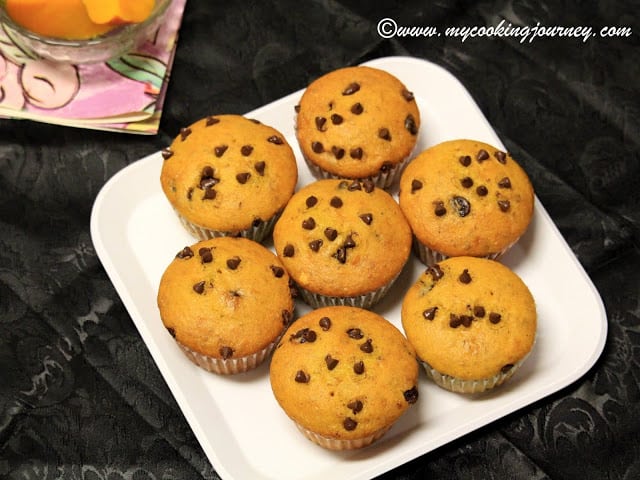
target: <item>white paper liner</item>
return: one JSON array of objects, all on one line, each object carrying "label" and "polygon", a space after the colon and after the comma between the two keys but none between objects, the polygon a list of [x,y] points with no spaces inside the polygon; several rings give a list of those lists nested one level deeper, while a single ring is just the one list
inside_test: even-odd
[{"label": "white paper liner", "polygon": [[190,221],[177,211],[175,211],[182,224],[190,234],[199,240],[206,240],[219,237],[231,236],[234,237],[243,237],[260,243],[269,236],[276,222],[281,213],[276,214],[269,220],[259,222],[257,225],[253,225],[249,228],[245,230],[230,232],[232,231],[222,231],[214,230],[200,226]]},{"label": "white paper liner", "polygon": [[493,377],[471,380],[465,380],[441,373],[432,367],[426,362],[421,360],[421,363],[428,376],[440,387],[452,392],[470,394],[484,392],[499,386],[512,377],[522,364],[529,354],[517,362],[509,369],[505,372],[501,372]]},{"label": "white paper liner", "polygon": [[391,427],[391,425],[382,428],[372,434],[362,438],[354,439],[337,439],[321,435],[310,430],[297,423],[294,423],[304,436],[316,444],[324,448],[335,451],[346,450],[352,450],[366,447],[382,437]]},{"label": "white paper liner", "polygon": [[259,366],[272,353],[281,336],[257,353],[241,357],[225,359],[217,358],[202,354],[193,350],[177,341],[180,348],[193,363],[210,372],[222,375],[231,375],[249,371]]},{"label": "white paper liner", "polygon": [[349,306],[370,309],[383,299],[399,276],[399,272],[393,279],[384,286],[376,290],[362,295],[342,297],[325,295],[312,292],[301,286],[296,284],[296,289],[304,302],[314,308],[319,308],[329,306]]},{"label": "white paper liner", "polygon": [[[419,241],[415,235],[413,237],[413,249],[420,261],[427,266],[431,266],[450,257],[443,253],[428,247]],[[492,260],[497,260],[507,252],[518,241],[516,240],[501,251],[492,253],[482,256],[478,256],[478,258],[484,258]]]}]

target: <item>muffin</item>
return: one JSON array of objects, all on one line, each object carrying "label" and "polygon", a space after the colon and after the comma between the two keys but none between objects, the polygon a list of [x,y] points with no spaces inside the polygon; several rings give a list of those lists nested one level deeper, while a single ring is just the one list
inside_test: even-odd
[{"label": "muffin", "polygon": [[296,161],[293,151],[282,134],[271,127],[238,115],[218,115],[204,118],[183,129],[170,146],[162,151],[163,161],[160,179],[163,191],[184,225],[190,233],[200,240],[221,236],[241,236],[261,242],[270,234],[277,217],[295,190],[298,172]]},{"label": "muffin", "polygon": [[416,146],[420,124],[420,113],[414,96],[400,80],[386,71],[366,66],[358,66],[339,69],[326,74],[312,82],[305,90],[296,109],[296,135],[303,156],[313,173],[320,178],[372,179],[377,186],[384,188],[390,187],[397,179],[402,168]]},{"label": "muffin", "polygon": [[277,257],[269,249],[254,241],[240,237],[216,237],[186,247],[179,252],[163,273],[158,290],[157,302],[162,322],[182,350],[192,362],[208,371],[220,374],[234,374],[248,371],[256,367],[266,359],[293,317],[294,303],[291,293],[288,274]]},{"label": "muffin", "polygon": [[411,253],[412,238],[410,228],[397,203],[385,190],[375,187],[371,181],[324,179],[312,182],[295,193],[274,227],[273,236],[275,250],[295,283],[302,299],[313,307],[336,305],[346,305],[369,308],[376,304],[387,292],[401,272]]},{"label": "muffin", "polygon": [[320,446],[333,450],[349,450],[367,446],[383,436],[419,397],[417,385],[419,369],[413,348],[399,330],[384,318],[370,311],[354,307],[336,306],[314,310],[299,318],[285,333],[273,354],[270,366],[270,382],[275,397],[280,406],[307,438]]},{"label": "muffin", "polygon": [[534,202],[534,191],[526,173],[510,155],[499,149],[483,142],[465,139],[459,139],[440,143],[425,150],[416,156],[403,172],[400,182],[399,203],[414,233],[416,251],[422,262],[428,265],[452,256],[473,256],[497,259],[515,243],[527,229],[532,219]]},{"label": "muffin", "polygon": [[513,375],[530,353],[536,340],[537,316],[534,299],[524,282],[510,269],[497,261],[474,257],[452,257],[428,268],[410,288],[404,297],[401,308],[401,320],[405,334],[414,347],[429,376],[440,386],[451,391],[465,393],[476,393],[491,389],[503,383]]}]

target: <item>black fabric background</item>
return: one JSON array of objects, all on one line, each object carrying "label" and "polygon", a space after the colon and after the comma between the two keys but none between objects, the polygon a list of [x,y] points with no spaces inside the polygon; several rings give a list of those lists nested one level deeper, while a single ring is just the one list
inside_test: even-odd
[{"label": "black fabric background", "polygon": [[[159,135],[151,137],[89,131],[21,121],[0,120],[0,479],[217,479],[217,475],[203,453],[95,254],[89,232],[90,209],[100,188],[116,171],[167,145],[180,128],[212,112],[243,113],[304,87],[310,80],[329,70],[382,56],[409,55],[433,61],[453,73],[470,92],[504,143],[530,174],[537,194],[600,292],[607,311],[610,332],[602,356],[584,377],[553,395],[383,475],[383,479],[640,479],[640,188],[640,95],[640,28],[637,1],[542,1],[488,0],[468,2],[450,0],[365,2],[328,0],[212,1],[188,0]],[[630,38],[542,39],[521,43],[515,38],[380,38],[375,25],[383,17],[393,17],[399,24],[424,26],[495,25],[503,18],[516,25],[631,26],[634,34]]]}]

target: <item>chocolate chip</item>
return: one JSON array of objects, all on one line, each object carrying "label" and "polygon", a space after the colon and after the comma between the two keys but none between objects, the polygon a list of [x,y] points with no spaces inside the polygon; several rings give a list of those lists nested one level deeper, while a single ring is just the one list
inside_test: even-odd
[{"label": "chocolate chip", "polygon": [[461,282],[464,284],[469,284],[472,280],[472,279],[468,271],[468,269],[464,269],[462,273],[459,277],[460,282]]},{"label": "chocolate chip", "polygon": [[264,175],[265,168],[266,164],[264,161],[259,161],[254,164],[254,168],[259,175],[262,176]]},{"label": "chocolate chip", "polygon": [[447,211],[442,201],[436,201],[435,204],[434,212],[436,216],[441,216],[445,215]]},{"label": "chocolate chip", "polygon": [[437,306],[435,307],[431,307],[423,311],[423,317],[428,320],[433,320],[437,311],[438,307]]},{"label": "chocolate chip", "polygon": [[212,188],[214,186],[219,183],[219,179],[215,177],[215,170],[210,166],[206,166],[202,169],[200,178],[199,187],[202,189]]},{"label": "chocolate chip", "polygon": [[339,160],[343,158],[345,154],[345,149],[340,147],[334,146],[332,146],[331,151],[335,157],[335,158]]},{"label": "chocolate chip", "polygon": [[185,259],[190,258],[194,256],[194,253],[192,249],[188,246],[186,246],[180,251],[176,254],[176,258],[183,259]]},{"label": "chocolate chip", "polygon": [[187,198],[188,200],[192,200],[194,190],[192,187],[188,189],[187,194]]},{"label": "chocolate chip", "polygon": [[169,334],[174,338],[176,337],[175,329],[171,327],[168,327],[166,328]]},{"label": "chocolate chip", "polygon": [[510,208],[510,201],[508,200],[498,200],[498,202],[497,202],[499,207],[502,212],[507,212]]},{"label": "chocolate chip", "polygon": [[355,327],[347,330],[347,334],[350,338],[358,340],[358,339],[362,339],[364,336],[360,328]]},{"label": "chocolate chip", "polygon": [[330,201],[330,205],[335,208],[338,208],[342,207],[343,203],[343,202],[340,197],[334,196]]},{"label": "chocolate chip", "polygon": [[511,183],[509,178],[508,177],[504,177],[498,182],[498,186],[501,188],[510,189],[511,187]]},{"label": "chocolate chip", "polygon": [[307,207],[310,208],[316,205],[318,201],[317,197],[313,196],[308,196],[305,202]]},{"label": "chocolate chip", "polygon": [[360,400],[353,400],[347,404],[347,408],[348,408],[352,411],[354,415],[362,411],[363,407],[363,402]]},{"label": "chocolate chip", "polygon": [[310,380],[310,376],[302,370],[298,370],[296,373],[295,378],[295,382],[300,383],[308,383]]},{"label": "chocolate chip", "polygon": [[464,155],[466,156],[461,156],[459,157],[459,161],[462,165],[466,167],[470,165],[471,163],[471,157],[468,155]]},{"label": "chocolate chip", "polygon": [[470,177],[466,177],[461,180],[461,185],[465,188],[469,188],[474,185],[472,184],[474,183],[472,179]]},{"label": "chocolate chip", "polygon": [[168,160],[170,158],[174,155],[174,152],[168,147],[162,150],[161,154],[164,160]]},{"label": "chocolate chip", "polygon": [[316,227],[316,223],[313,217],[310,217],[302,221],[302,227],[307,230],[312,230]]},{"label": "chocolate chip", "polygon": [[450,319],[449,324],[451,328],[457,328],[462,324],[462,320],[455,314],[451,313],[450,315]]},{"label": "chocolate chip", "polygon": [[323,331],[328,331],[331,327],[331,320],[329,317],[323,316],[319,321],[319,325]]},{"label": "chocolate chip", "polygon": [[410,389],[405,391],[403,395],[408,404],[415,404],[419,398],[419,394],[418,390],[416,386],[415,386]]},{"label": "chocolate chip", "polygon": [[362,179],[362,184],[363,188],[366,193],[372,193],[375,189],[375,183],[370,179],[364,179],[363,181]]},{"label": "chocolate chip", "polygon": [[356,115],[360,115],[363,111],[363,107],[361,103],[357,102],[358,103],[353,104],[350,109],[351,113],[355,114]]},{"label": "chocolate chip", "polygon": [[201,281],[193,285],[193,289],[196,293],[201,294],[204,292],[205,286],[205,281]]},{"label": "chocolate chip", "polygon": [[487,151],[483,149],[480,149],[477,154],[476,156],[476,160],[479,162],[485,161],[485,160],[489,159],[489,155]]},{"label": "chocolate chip", "polygon": [[216,157],[220,158],[225,153],[228,148],[228,145],[219,145],[221,146],[216,146],[214,149],[214,153]]},{"label": "chocolate chip", "polygon": [[317,130],[322,132],[326,131],[327,127],[326,126],[326,118],[324,117],[316,117],[315,119],[315,123]]},{"label": "chocolate chip", "polygon": [[192,132],[192,131],[189,127],[185,127],[180,129],[180,136],[182,141],[185,141]]},{"label": "chocolate chip", "polygon": [[351,158],[359,160],[362,159],[363,155],[363,149],[360,147],[355,147],[350,150],[350,156]]},{"label": "chocolate chip", "polygon": [[236,176],[236,180],[241,184],[245,184],[249,179],[251,176],[252,175],[248,172],[241,172],[243,173],[238,173]]},{"label": "chocolate chip", "polygon": [[330,116],[331,120],[334,125],[338,125],[342,123],[343,121],[343,117],[340,115],[335,113]]},{"label": "chocolate chip", "polygon": [[228,268],[232,270],[236,270],[240,264],[241,262],[241,258],[237,256],[234,256],[234,257],[227,259],[226,264]]},{"label": "chocolate chip", "polygon": [[384,161],[386,162],[383,162],[380,168],[380,172],[385,173],[385,174],[392,170],[393,166],[393,163],[389,161]]},{"label": "chocolate chip", "polygon": [[355,93],[360,90],[360,85],[356,82],[352,82],[354,83],[350,83],[342,92],[342,95],[346,95],[345,96],[354,94]]},{"label": "chocolate chip", "polygon": [[347,236],[343,245],[346,248],[354,248],[356,245],[355,240],[354,240],[352,235],[351,234],[347,235]]},{"label": "chocolate chip", "polygon": [[480,306],[474,306],[473,311],[474,315],[479,318],[483,318],[484,317],[486,313],[484,307]]},{"label": "chocolate chip", "polygon": [[317,252],[318,252],[323,243],[324,242],[320,239],[318,239],[310,242],[309,243],[309,247],[312,251]]},{"label": "chocolate chip", "polygon": [[354,180],[348,185],[347,190],[352,192],[353,191],[360,191],[362,190],[362,186],[358,180]]},{"label": "chocolate chip", "polygon": [[501,373],[505,374],[509,372],[514,366],[514,364],[505,364],[501,369]]},{"label": "chocolate chip", "polygon": [[388,128],[384,127],[383,127],[378,130],[378,137],[384,140],[389,141],[391,140],[391,134]]},{"label": "chocolate chip", "polygon": [[290,341],[296,341],[299,343],[313,343],[317,339],[317,335],[314,331],[309,328],[304,328],[299,330],[290,336]]},{"label": "chocolate chip", "polygon": [[270,268],[276,278],[280,278],[284,276],[285,271],[282,267],[273,265],[271,265]]},{"label": "chocolate chip", "polygon": [[263,220],[261,218],[257,217],[253,219],[252,224],[253,227],[259,227],[263,222]]},{"label": "chocolate chip", "polygon": [[293,245],[289,244],[288,244],[284,247],[283,252],[283,256],[286,257],[293,257],[295,253],[295,249]]},{"label": "chocolate chip", "polygon": [[499,313],[491,312],[489,315],[489,320],[492,324],[496,324],[500,322],[501,320],[501,316]]},{"label": "chocolate chip", "polygon": [[495,157],[500,163],[505,164],[506,164],[506,162],[507,156],[505,152],[501,151],[496,151],[494,154]]},{"label": "chocolate chip", "polygon": [[476,188],[476,193],[480,196],[485,196],[488,194],[488,190],[486,186],[482,185]]},{"label": "chocolate chip", "polygon": [[433,281],[437,281],[443,277],[444,273],[440,266],[436,263],[427,268],[426,271],[427,274],[431,275]]},{"label": "chocolate chip", "polygon": [[315,142],[312,142],[311,147],[313,152],[318,154],[324,152],[324,147],[322,143],[317,141],[313,141]]},{"label": "chocolate chip", "polygon": [[201,262],[204,263],[209,263],[213,261],[213,255],[210,248],[205,247],[201,247],[198,252],[201,258]]},{"label": "chocolate chip", "polygon": [[411,183],[411,193],[413,193],[423,188],[423,184],[420,180],[414,179],[413,179]]},{"label": "chocolate chip", "polygon": [[354,420],[350,418],[346,418],[343,422],[343,426],[347,431],[351,431],[355,430],[357,426],[357,422]]},{"label": "chocolate chip", "polygon": [[217,118],[212,116],[208,116],[206,119],[205,123],[206,127],[211,126],[220,122],[220,119]]},{"label": "chocolate chip", "polygon": [[405,100],[409,102],[415,99],[413,92],[410,91],[406,89],[403,89],[402,91],[402,95]]},{"label": "chocolate chip", "polygon": [[365,370],[365,366],[363,362],[364,361],[359,361],[353,364],[353,370],[355,374],[359,375],[363,374]]},{"label": "chocolate chip", "polygon": [[328,353],[325,357],[325,362],[327,367],[330,371],[334,369],[335,369],[339,362],[340,361],[334,358],[329,354]]},{"label": "chocolate chip", "polygon": [[335,240],[337,237],[338,233],[336,229],[330,227],[326,227],[324,231],[324,234],[327,239],[331,241]]},{"label": "chocolate chip", "polygon": [[243,145],[241,148],[241,154],[244,156],[250,156],[253,151],[254,147],[251,145]]},{"label": "chocolate chip", "polygon": [[276,135],[271,135],[273,136],[269,136],[267,139],[268,142],[276,145],[280,145],[284,144],[284,140],[280,137]]},{"label": "chocolate chip", "polygon": [[469,315],[460,315],[459,318],[462,325],[468,328],[469,327],[470,327],[473,321],[473,317]]},{"label": "chocolate chip", "polygon": [[359,217],[366,225],[371,225],[372,221],[373,221],[373,217],[371,213],[366,213],[359,215]]},{"label": "chocolate chip", "polygon": [[373,351],[372,341],[371,339],[367,339],[364,343],[360,345],[359,349],[365,353],[372,353]]},{"label": "chocolate chip", "polygon": [[405,129],[412,135],[416,135],[418,132],[418,127],[416,123],[415,119],[412,114],[408,114],[405,119],[404,124]]},{"label": "chocolate chip", "polygon": [[225,360],[230,359],[233,355],[234,351],[231,347],[227,346],[224,346],[220,347],[219,352],[220,356]]},{"label": "chocolate chip", "polygon": [[470,203],[467,199],[461,196],[454,196],[452,200],[452,205],[460,217],[465,217],[470,213],[471,207]]},{"label": "chocolate chip", "polygon": [[337,259],[341,264],[345,264],[347,259],[347,252],[346,247],[342,246],[334,253],[333,257]]},{"label": "chocolate chip", "polygon": [[210,188],[208,187],[205,191],[203,197],[204,200],[211,200],[215,199],[217,195],[217,191],[212,188]]}]

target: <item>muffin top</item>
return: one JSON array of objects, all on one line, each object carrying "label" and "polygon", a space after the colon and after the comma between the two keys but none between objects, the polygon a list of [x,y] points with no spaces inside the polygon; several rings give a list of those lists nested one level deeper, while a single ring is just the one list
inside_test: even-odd
[{"label": "muffin top", "polygon": [[157,299],[162,322],[172,336],[180,343],[199,353],[221,359],[244,356],[258,352],[276,340],[292,319],[294,305],[289,284],[289,277],[278,258],[264,246],[246,238],[220,237],[199,242],[178,252],[161,277]]},{"label": "muffin top", "polygon": [[398,275],[409,257],[412,241],[410,228],[397,203],[390,194],[367,181],[326,179],[312,182],[294,194],[275,226],[273,236],[275,249],[294,281],[299,285],[315,293],[332,296],[345,297],[366,294],[386,285]]},{"label": "muffin top", "polygon": [[162,153],[164,160],[160,177],[162,189],[172,206],[189,221],[199,226],[226,232],[239,232],[258,222],[270,219],[282,209],[295,190],[298,174],[296,161],[293,151],[282,134],[274,128],[238,115],[218,115],[204,118],[183,129],[168,148],[164,149]]},{"label": "muffin top", "polygon": [[399,79],[385,71],[364,66],[342,68],[328,73],[312,82],[305,90],[297,107],[296,134],[304,157],[332,174],[348,178],[364,178],[376,175],[382,170],[400,162],[410,155],[416,144],[420,123],[420,115],[414,96]]},{"label": "muffin top", "polygon": [[390,425],[418,400],[418,365],[413,348],[399,330],[384,318],[370,311],[354,307],[334,306],[314,310],[299,318],[286,332],[275,349],[270,366],[270,379],[273,392],[279,404],[291,419],[314,432],[335,439],[362,438]]},{"label": "muffin top", "polygon": [[441,373],[465,380],[476,380],[490,378],[510,368],[528,354],[532,348],[536,335],[537,317],[534,299],[524,282],[510,269],[497,261],[473,257],[453,257],[427,268],[405,295],[401,309],[402,324],[408,339],[416,349],[418,357]]},{"label": "muffin top", "polygon": [[416,156],[404,170],[400,182],[399,203],[418,240],[428,247],[449,256],[465,255],[482,256],[501,252],[512,244],[526,231],[533,215],[534,195],[532,186],[526,173],[510,155],[488,144],[468,139],[460,139],[441,143],[427,149]]}]

